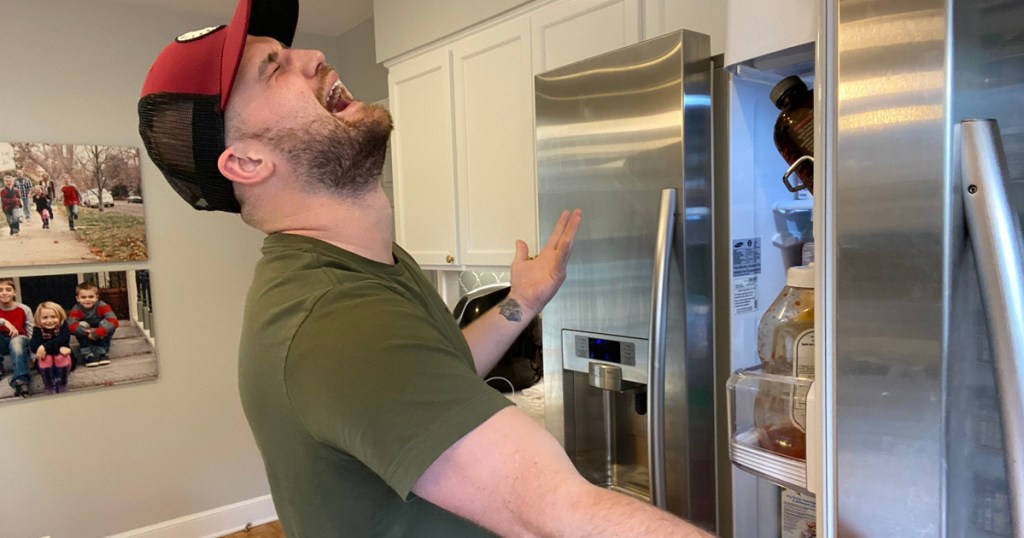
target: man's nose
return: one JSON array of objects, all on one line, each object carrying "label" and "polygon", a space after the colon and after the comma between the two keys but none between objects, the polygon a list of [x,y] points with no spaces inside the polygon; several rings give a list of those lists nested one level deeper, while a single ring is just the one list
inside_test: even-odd
[{"label": "man's nose", "polygon": [[307,78],[312,78],[316,76],[321,68],[326,64],[325,56],[320,50],[298,49],[292,49],[292,60],[295,64]]}]

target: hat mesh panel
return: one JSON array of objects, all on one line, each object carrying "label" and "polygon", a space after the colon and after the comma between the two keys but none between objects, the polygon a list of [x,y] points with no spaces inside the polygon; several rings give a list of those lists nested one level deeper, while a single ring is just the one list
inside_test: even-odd
[{"label": "hat mesh panel", "polygon": [[218,96],[175,94],[152,94],[141,99],[138,106],[140,119],[139,130],[149,155],[175,191],[194,208],[202,210],[216,210],[238,213],[240,209],[230,182],[218,171],[217,160],[225,148],[223,119]]}]

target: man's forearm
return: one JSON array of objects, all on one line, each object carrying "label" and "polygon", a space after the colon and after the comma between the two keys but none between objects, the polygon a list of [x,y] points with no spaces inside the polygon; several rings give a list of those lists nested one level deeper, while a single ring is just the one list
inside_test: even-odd
[{"label": "man's forearm", "polygon": [[486,312],[462,331],[471,350],[478,375],[483,376],[489,372],[506,352],[521,332],[525,329],[536,314],[523,306],[514,296],[510,296]]},{"label": "man's forearm", "polygon": [[592,485],[588,484],[577,488],[577,492],[559,496],[548,500],[549,516],[536,519],[529,524],[533,536],[546,537],[613,538],[640,536],[652,538],[664,537],[681,538],[710,538],[714,536],[700,528],[665,511],[631,497]]}]

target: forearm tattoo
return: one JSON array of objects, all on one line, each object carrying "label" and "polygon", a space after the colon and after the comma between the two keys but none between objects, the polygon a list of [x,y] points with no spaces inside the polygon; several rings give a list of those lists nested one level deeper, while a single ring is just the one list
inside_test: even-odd
[{"label": "forearm tattoo", "polygon": [[499,303],[499,313],[508,320],[511,321],[517,322],[522,320],[522,314],[520,305],[515,299],[507,299]]}]

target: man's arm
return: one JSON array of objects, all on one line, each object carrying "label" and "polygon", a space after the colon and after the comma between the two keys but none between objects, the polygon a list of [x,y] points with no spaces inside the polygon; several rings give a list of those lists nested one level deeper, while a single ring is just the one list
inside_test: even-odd
[{"label": "man's arm", "polygon": [[477,372],[481,377],[490,371],[522,331],[556,293],[565,278],[566,268],[581,218],[579,209],[572,212],[564,211],[540,253],[534,258],[528,257],[528,246],[522,241],[516,241],[516,252],[511,269],[511,288],[507,298],[462,330],[472,353]]},{"label": "man's arm", "polygon": [[712,535],[666,512],[630,497],[594,486],[580,476],[556,440],[523,412],[513,406],[500,411],[446,450],[424,473],[413,487],[413,492],[424,499],[503,536],[558,537],[597,537],[638,536],[707,537]]}]

